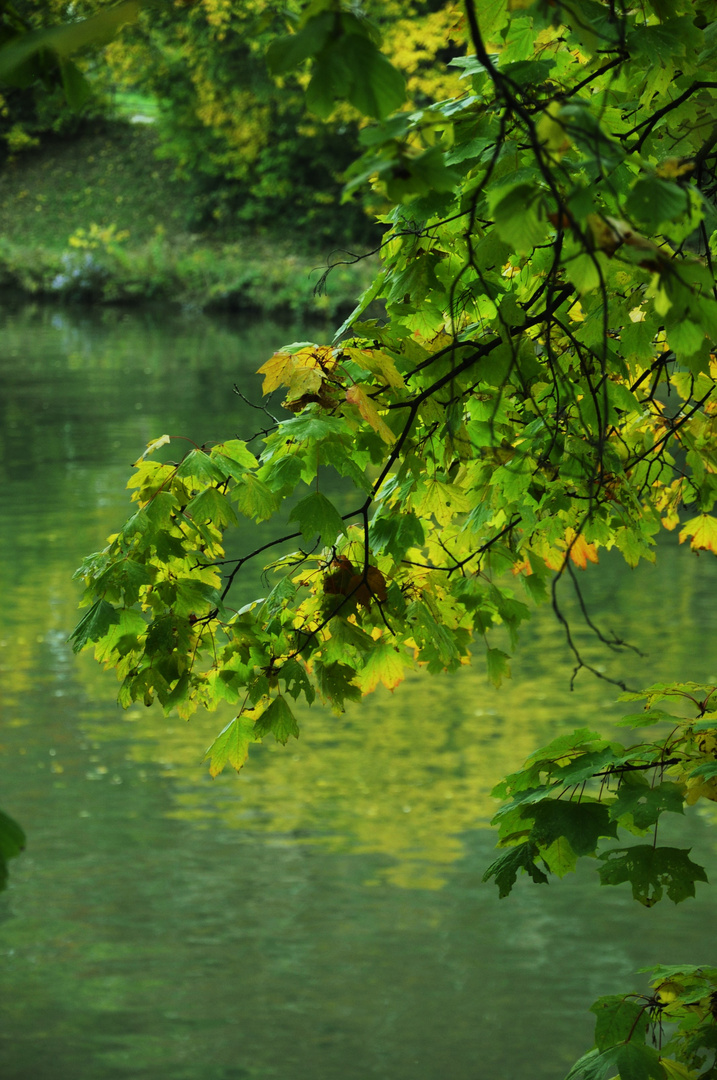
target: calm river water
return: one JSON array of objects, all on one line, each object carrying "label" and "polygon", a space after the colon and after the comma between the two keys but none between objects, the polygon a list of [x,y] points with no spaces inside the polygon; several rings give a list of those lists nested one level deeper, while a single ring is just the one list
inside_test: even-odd
[{"label": "calm river water", "polygon": [[[621,713],[611,686],[586,677],[569,693],[570,657],[550,611],[540,611],[525,632],[511,682],[498,692],[489,687],[480,666],[447,678],[412,677],[392,695],[379,692],[339,719],[317,707],[304,713],[301,739],[292,745],[255,747],[244,773],[211,780],[201,762],[204,749],[231,714],[203,715],[185,723],[139,707],[123,714],[114,702],[117,683],[88,657],[73,658],[65,642],[76,618],[78,590],[70,576],[83,555],[99,548],[127,515],[127,469],[151,438],[169,431],[204,443],[262,428],[262,417],[232,392],[234,382],[256,401],[260,382],[252,374],[281,343],[311,334],[304,329],[161,314],[83,313],[28,308],[2,315],[0,430],[0,805],[26,826],[29,848],[11,867],[11,887],[0,898],[0,1076],[5,1080],[499,1080],[559,1078],[591,1041],[590,1003],[597,995],[644,985],[630,973],[649,963],[715,962],[702,950],[714,927],[714,899],[703,885],[696,901],[642,910],[624,889],[598,889],[594,867],[545,888],[524,881],[507,901],[480,879],[493,851],[491,786],[559,730],[606,724]],[[591,659],[638,685],[657,679],[717,679],[717,560],[679,549],[674,535],[660,547],[659,567],[631,572],[608,557],[583,576],[594,612],[645,652],[645,659],[606,656],[585,637]],[[674,834],[717,879],[717,818],[694,813]]]}]

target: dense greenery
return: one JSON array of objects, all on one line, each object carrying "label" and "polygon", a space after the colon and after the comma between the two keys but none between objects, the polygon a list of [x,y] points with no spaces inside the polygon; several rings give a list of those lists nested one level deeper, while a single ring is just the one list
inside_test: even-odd
[{"label": "dense greenery", "polygon": [[[437,102],[404,108],[401,81],[379,50],[373,27],[335,0],[313,0],[288,35],[274,39],[268,55],[273,73],[307,82],[307,104],[321,117],[349,104],[378,121],[361,129],[362,157],[348,169],[346,197],[368,186],[386,231],[382,269],[331,343],[292,342],[262,366],[264,394],[282,392],[284,416],[268,401],[260,431],[210,447],[162,436],[150,443],[130,480],[136,511],[104,548],[81,566],[88,610],[73,635],[76,650],[88,645],[121,679],[120,702],[155,701],[185,716],[226,699],[238,713],[207,750],[210,772],[244,765],[251,744],[272,733],[280,743],[300,734],[291,701],[321,699],[338,711],[380,684],[393,688],[410,666],[450,672],[480,650],[496,685],[509,673],[509,650],[532,604],[550,597],[579,671],[589,667],[562,612],[563,589],[579,590],[578,572],[613,547],[632,565],[655,558],[655,534],[664,526],[697,551],[717,551],[715,452],[717,308],[714,271],[717,128],[714,121],[717,6],[712,0],[655,0],[631,11],[614,2],[552,3],[463,2],[463,27],[471,52],[450,62],[464,77],[464,91]],[[598,855],[603,884],[628,882],[640,903],[685,899],[705,874],[684,849],[657,846],[657,819],[715,794],[717,714],[711,707],[716,688],[686,684],[647,690],[647,711],[627,718],[631,725],[662,724],[658,737],[626,747],[585,730],[557,739],[496,790],[511,801],[498,816],[504,852],[487,872],[507,894],[521,870],[538,881],[570,871],[582,855]],[[651,993],[603,998],[596,1003],[596,1045],[569,1074],[591,1080],[715,1076],[717,969],[655,968]],[[246,567],[267,560],[267,594],[236,611],[231,600]],[[255,545],[250,522],[276,523],[272,538]],[[607,649],[627,647],[595,626],[585,605],[583,615]],[[385,318],[365,319],[372,301],[383,301]],[[618,828],[650,840],[627,846]],[[656,708],[661,699],[675,700],[674,715]]]},{"label": "dense greenery", "polygon": [[[341,175],[353,159],[357,133],[363,121],[361,110],[348,103],[320,123],[307,107],[303,75],[284,69],[276,79],[266,68],[265,53],[300,17],[301,4],[293,0],[283,10],[267,0],[238,4],[228,0],[197,0],[196,4],[128,1],[108,9],[104,1],[21,0],[0,5],[0,41],[17,46],[34,36],[44,47],[11,70],[0,104],[0,150],[11,157],[39,145],[42,135],[75,132],[90,118],[113,116],[118,92],[138,93],[157,105],[162,156],[171,161],[193,197],[186,203],[185,227],[227,232],[289,226],[296,240],[332,242],[376,241],[381,233],[360,199],[340,206]],[[387,0],[369,4],[369,13],[384,30],[386,47],[398,69],[393,76],[401,98],[406,85],[412,101],[423,104],[457,91],[459,73],[435,64],[436,56],[464,53],[466,44],[457,4],[440,0]],[[73,20],[70,28],[88,20],[84,44],[103,44],[115,29],[124,28],[103,50],[75,55],[57,44],[55,23],[62,18]],[[346,12],[343,23],[353,22],[348,40],[355,42],[368,32],[366,21]],[[354,78],[361,76],[361,47],[350,48],[342,61],[348,71],[355,62]]]},{"label": "dense greenery", "polygon": [[[320,237],[334,244],[379,236],[378,231],[358,201],[340,208],[341,175],[353,158],[357,132],[362,121],[360,103],[345,104],[319,121],[305,99],[306,78],[274,52],[276,79],[267,69],[265,54],[289,28],[296,26],[303,5],[297,0],[278,6],[268,0],[199,0],[195,3],[150,7],[129,34],[122,35],[108,48],[105,59],[117,84],[150,93],[160,102],[163,149],[198,193],[194,225],[244,223],[254,228],[283,222],[297,236]],[[458,5],[443,0],[369,0],[366,13],[384,29],[385,48],[406,80],[412,101],[424,103],[457,90],[458,72],[440,71],[434,61],[438,51],[465,51],[465,39],[458,27]],[[360,44],[368,25],[348,10],[341,16],[349,47],[339,59],[345,74],[361,84],[363,54]],[[401,98],[405,79],[394,71]]]},{"label": "dense greenery", "polygon": [[[127,0],[111,9],[90,0],[69,3],[65,0],[0,0],[0,43],[3,53],[0,69],[0,162],[39,144],[41,136],[49,134],[69,136],[77,133],[85,120],[102,114],[107,108],[102,96],[91,92],[87,75],[90,62],[76,51],[88,45],[96,46],[108,40],[127,22],[137,17],[138,5],[134,0]],[[75,19],[75,25],[63,25],[61,19]],[[96,90],[101,86],[95,78]]]}]

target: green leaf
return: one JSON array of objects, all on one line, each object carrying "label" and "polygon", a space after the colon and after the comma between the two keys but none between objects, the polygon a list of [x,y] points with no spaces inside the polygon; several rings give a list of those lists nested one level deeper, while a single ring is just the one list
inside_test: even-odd
[{"label": "green leaf", "polygon": [[344,421],[336,417],[318,416],[307,413],[289,420],[282,422],[280,430],[282,435],[288,440],[299,442],[311,440],[319,441],[335,434],[345,434],[346,426]]},{"label": "green leaf", "polygon": [[63,60],[60,65],[63,88],[68,106],[74,110],[80,110],[90,98],[92,92],[90,84],[72,60]]},{"label": "green leaf", "polygon": [[669,723],[674,724],[678,719],[660,709],[652,708],[636,713],[626,715],[616,722],[616,726],[623,726],[635,728],[653,726],[657,723]]},{"label": "green leaf", "polygon": [[525,809],[522,816],[534,819],[534,825],[529,838],[542,848],[551,845],[561,836],[565,838],[578,856],[590,855],[595,853],[600,837],[617,837],[617,827],[610,819],[608,807],[599,803],[579,802],[551,799],[546,799]]},{"label": "green leaf", "polygon": [[339,61],[345,68],[351,81],[351,86],[347,95],[350,102],[366,116],[384,119],[401,106],[405,100],[406,88],[403,76],[378,49],[368,37],[353,34],[345,36],[340,46]]},{"label": "green leaf", "polygon": [[654,226],[671,221],[685,213],[690,208],[688,192],[676,184],[652,175],[652,177],[639,177],[632,189],[626,203],[626,212],[630,217]]},{"label": "green leaf", "polygon": [[593,253],[584,253],[575,257],[565,266],[570,279],[580,294],[584,295],[592,290],[600,287],[602,278],[600,270],[600,266],[597,255]]},{"label": "green leaf", "polygon": [[385,552],[397,560],[403,559],[410,548],[422,548],[425,542],[424,526],[417,516],[412,513],[400,514],[394,513],[389,516],[385,515],[376,516],[372,521],[370,527],[371,549],[377,553]]},{"label": "green leaf", "polygon": [[99,599],[92,606],[78,624],[68,640],[72,642],[73,652],[78,653],[87,643],[97,641],[103,637],[112,625],[120,622],[120,615],[119,611],[103,599]]},{"label": "green leaf", "polygon": [[363,668],[359,673],[359,680],[363,693],[371,693],[381,682],[387,689],[392,690],[403,680],[405,667],[410,662],[405,654],[396,647],[387,642],[376,642],[370,649],[366,657]]},{"label": "green leaf", "polygon": [[536,183],[518,183],[507,189],[501,188],[491,193],[492,211],[497,231],[502,239],[512,246],[514,251],[528,253],[545,239],[549,226],[547,220],[541,220],[538,207],[543,193]]},{"label": "green leaf", "polygon": [[322,50],[335,23],[335,17],[333,11],[325,11],[308,20],[302,28],[295,33],[280,37],[271,42],[266,52],[267,65],[273,74],[283,74],[295,69],[306,60],[313,57]]},{"label": "green leaf", "polygon": [[479,21],[481,32],[486,43],[492,45],[497,43],[497,35],[509,21],[508,0],[481,0]]},{"label": "green leaf", "polygon": [[501,650],[493,648],[486,649],[486,659],[489,679],[495,687],[500,687],[504,678],[510,678],[510,656]]},{"label": "green leaf", "polygon": [[231,492],[231,498],[237,505],[241,513],[249,518],[253,518],[259,521],[268,520],[279,508],[281,501],[280,495],[257,477],[249,473],[245,475],[244,483],[233,488]]},{"label": "green leaf", "polygon": [[528,841],[510,848],[490,865],[483,876],[483,881],[488,881],[493,876],[499,889],[500,898],[506,897],[510,892],[517,879],[518,871],[527,872],[535,883],[548,883],[548,878],[535,863],[538,852],[534,844]]},{"label": "green leaf", "polygon": [[19,855],[25,849],[25,834],[21,827],[8,815],[0,810],[0,892],[7,887],[8,874],[7,861]]},{"label": "green leaf", "polygon": [[7,814],[0,810],[0,855],[6,860],[17,856],[24,850],[26,841],[25,833],[19,824]]},{"label": "green leaf", "polygon": [[193,450],[188,453],[179,466],[176,473],[178,479],[195,479],[206,485],[221,483],[227,479],[226,475],[212,459],[210,455],[200,450]]},{"label": "green leaf", "polygon": [[247,759],[250,743],[258,741],[254,729],[254,718],[245,714],[236,717],[229,722],[206,751],[203,760],[210,759],[209,771],[212,777],[216,777],[224,768],[228,764],[239,771]]},{"label": "green leaf", "polygon": [[701,763],[687,775],[691,778],[696,776],[700,776],[707,779],[717,776],[717,762],[712,762],[706,761]]},{"label": "green leaf", "polygon": [[273,733],[277,742],[285,744],[291,736],[298,738],[300,733],[299,726],[284,697],[280,695],[271,701],[269,705],[257,719],[254,728],[257,738],[261,738],[269,732]]},{"label": "green leaf", "polygon": [[0,50],[0,82],[11,78],[17,68],[39,52],[49,50],[61,58],[69,56],[90,45],[104,44],[110,41],[123,25],[136,21],[139,16],[141,5],[139,0],[125,0],[125,2],[109,7],[86,19],[71,22],[45,29],[24,33]]},{"label": "green leaf", "polygon": [[[355,682],[356,670],[348,665],[334,660],[334,662],[325,664],[317,662],[315,666],[315,670],[320,693],[324,699],[330,702],[335,711],[343,713],[346,701],[360,701],[363,695],[361,689]],[[340,620],[332,619],[332,625]]]},{"label": "green leaf", "polygon": [[595,1049],[578,1060],[568,1074],[565,1080],[610,1080],[615,1077],[621,1080],[667,1080],[657,1050],[642,1043],[630,1041],[601,1050]]},{"label": "green leaf", "polygon": [[315,700],[315,690],[309,679],[304,665],[297,660],[289,660],[282,665],[279,678],[284,681],[287,693],[296,701],[302,693],[309,704]]},{"label": "green leaf", "polygon": [[598,733],[586,728],[582,728],[566,734],[559,736],[548,744],[533,753],[528,759],[529,763],[548,761],[558,761],[564,757],[572,757],[574,751],[585,752],[594,748],[595,740],[599,740],[600,746],[604,745]]},{"label": "green leaf", "polygon": [[705,342],[705,330],[688,319],[682,318],[676,321],[668,320],[667,331],[669,345],[680,358],[693,356]]},{"label": "green leaf", "polygon": [[617,1047],[611,1047],[603,1051],[595,1048],[581,1057],[573,1066],[567,1076],[565,1080],[605,1080],[615,1077],[617,1070]]},{"label": "green leaf", "polygon": [[263,469],[261,478],[273,492],[284,494],[288,491],[293,491],[301,479],[303,467],[302,459],[294,455],[276,457]]},{"label": "green leaf", "polygon": [[209,487],[197,495],[186,507],[186,513],[197,523],[211,522],[219,528],[224,528],[237,522],[237,518],[226,497],[214,487]]},{"label": "green leaf", "polygon": [[637,1041],[633,1038],[628,1042],[624,1043],[617,1048],[616,1061],[620,1080],[666,1080],[666,1073],[660,1060],[660,1053],[653,1047]]},{"label": "green leaf", "polygon": [[[603,1051],[612,1046],[626,1041],[629,1036],[636,1037],[637,1041],[644,1042],[645,1032],[649,1019],[644,1002],[620,995],[612,995],[599,998],[589,1009],[596,1015],[595,1040],[597,1050]],[[644,1022],[639,1025],[641,1018]]]},{"label": "green leaf", "polygon": [[677,903],[695,895],[695,881],[707,881],[705,869],[688,859],[690,849],[636,845],[631,847],[613,849],[598,856],[604,863],[599,872],[602,885],[616,885],[630,881],[633,897],[646,907],[651,907],[662,898],[663,892],[666,888],[668,898]]},{"label": "green leaf", "polygon": [[[645,780],[630,779],[630,774],[626,774],[623,778],[617,797],[610,807],[610,815],[613,820],[628,828],[632,825],[639,830],[644,830],[655,824],[662,812],[684,813],[684,791],[680,785],[666,781],[652,788]],[[629,823],[622,819],[629,818]]]},{"label": "green leaf", "polygon": [[211,458],[217,466],[220,472],[239,481],[243,479],[246,472],[256,468],[258,463],[255,457],[246,447],[246,443],[241,440],[231,440],[213,447],[210,453]]},{"label": "green leaf", "polygon": [[318,534],[324,546],[332,546],[340,534],[346,534],[346,527],[340,515],[332,503],[321,492],[314,492],[298,502],[289,515],[289,520],[297,522],[299,528],[305,540],[309,541]]}]

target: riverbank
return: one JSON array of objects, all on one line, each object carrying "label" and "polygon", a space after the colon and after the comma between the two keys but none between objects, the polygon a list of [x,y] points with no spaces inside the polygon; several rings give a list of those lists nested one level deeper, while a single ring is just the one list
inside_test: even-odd
[{"label": "riverbank", "polygon": [[73,303],[130,304],[153,302],[204,310],[233,310],[276,315],[334,316],[352,307],[376,270],[373,259],[334,268],[323,285],[322,278],[329,264],[352,261],[344,253],[311,249],[274,236],[230,232],[227,227],[191,229],[195,198],[188,183],[174,177],[172,163],[156,158],[156,139],[151,125],[116,123],[86,133],[71,142],[56,140],[18,156],[0,172],[0,288],[34,298]]}]

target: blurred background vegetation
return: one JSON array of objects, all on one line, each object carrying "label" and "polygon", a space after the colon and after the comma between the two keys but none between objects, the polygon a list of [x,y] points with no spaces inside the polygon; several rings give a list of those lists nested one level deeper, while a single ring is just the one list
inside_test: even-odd
[{"label": "blurred background vegetation", "polygon": [[[308,303],[315,280],[306,282],[307,269],[334,249],[368,250],[376,246],[382,233],[374,218],[383,208],[371,194],[341,203],[342,176],[354,157],[360,118],[348,104],[338,107],[327,121],[315,118],[304,108],[303,73],[272,78],[264,61],[267,48],[297,18],[300,4],[292,0],[280,8],[270,0],[169,0],[144,7],[138,19],[102,48],[93,48],[58,66],[51,54],[15,70],[0,99],[0,282],[36,294],[70,295],[110,301],[172,296],[205,306],[264,307],[261,295],[293,280],[289,305],[294,311]],[[381,30],[384,50],[407,78],[408,108],[423,106],[459,91],[459,72],[446,64],[466,51],[461,10],[452,0],[368,0],[365,11]],[[0,3],[0,44],[46,27],[91,16],[107,6],[104,0],[20,0]],[[333,276],[333,299],[322,303],[328,314],[349,301],[364,284],[360,275]],[[278,259],[280,265],[268,284],[259,269]]]}]

